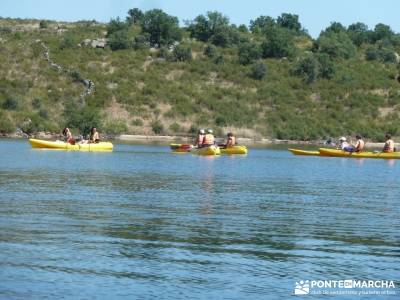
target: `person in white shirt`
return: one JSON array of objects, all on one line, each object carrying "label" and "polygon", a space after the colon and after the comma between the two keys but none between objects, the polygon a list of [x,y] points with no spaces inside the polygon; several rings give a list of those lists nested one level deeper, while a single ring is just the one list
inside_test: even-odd
[{"label": "person in white shirt", "polygon": [[342,151],[352,152],[354,151],[354,147],[353,147],[348,143],[346,138],[345,137],[341,137],[339,140],[339,149],[344,150]]}]

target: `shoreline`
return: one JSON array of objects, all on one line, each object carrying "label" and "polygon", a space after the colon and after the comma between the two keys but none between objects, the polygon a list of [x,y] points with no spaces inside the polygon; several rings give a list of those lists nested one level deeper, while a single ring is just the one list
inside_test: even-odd
[{"label": "shoreline", "polygon": [[[190,143],[193,141],[193,137],[189,136],[180,136],[158,135],[142,135],[123,134],[114,136],[108,135],[103,135],[105,140],[113,140],[123,142],[136,142],[144,144],[157,143],[167,144],[174,143]],[[249,146],[287,145],[317,146],[319,147],[328,146],[324,144],[324,140],[305,141],[297,140],[285,140],[265,138],[241,138],[237,138],[238,144]],[[51,140],[58,139],[61,135],[49,133],[39,132],[30,136],[22,133],[5,134],[1,135],[0,138],[18,139],[39,138],[37,139]],[[383,142],[374,142],[366,141],[365,148],[383,148],[384,144]],[[396,148],[400,148],[400,143],[395,143]],[[217,138],[216,141],[222,141],[224,138]]]}]

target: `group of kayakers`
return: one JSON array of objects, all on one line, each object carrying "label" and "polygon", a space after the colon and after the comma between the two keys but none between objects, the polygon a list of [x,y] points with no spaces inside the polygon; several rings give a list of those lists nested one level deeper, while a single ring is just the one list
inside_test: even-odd
[{"label": "group of kayakers", "polygon": [[[364,148],[365,144],[365,142],[362,137],[360,134],[356,135],[356,141],[355,145],[352,145],[348,143],[346,137],[340,137],[339,142],[338,149],[340,149],[347,152],[362,152]],[[394,144],[394,142],[390,134],[386,134],[386,139],[382,152],[389,153],[393,152],[396,150]]]},{"label": "group of kayakers", "polygon": [[[88,139],[79,139],[79,143],[81,144],[94,143],[99,143],[100,139],[99,133],[95,127],[92,127],[90,131],[90,134]],[[67,127],[65,127],[62,132],[62,136],[65,142],[70,143],[68,144],[74,145],[76,142],[76,140],[73,136],[69,128]]]},{"label": "group of kayakers", "polygon": [[[204,129],[199,129],[198,134],[195,142],[195,146],[199,148],[206,147],[208,147],[216,144],[215,138],[212,129],[207,129],[207,133]],[[230,132],[229,131],[226,138],[226,142],[218,145],[219,147],[228,148],[232,147],[236,145],[236,139],[234,135]]]}]

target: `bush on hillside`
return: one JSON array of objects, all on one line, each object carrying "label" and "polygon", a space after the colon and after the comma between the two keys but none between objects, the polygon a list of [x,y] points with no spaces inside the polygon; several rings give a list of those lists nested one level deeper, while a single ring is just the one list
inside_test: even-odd
[{"label": "bush on hillside", "polygon": [[250,42],[246,42],[239,45],[238,54],[239,62],[240,64],[247,65],[252,63],[260,58],[262,53],[261,48],[260,46],[254,43]]},{"label": "bush on hillside", "polygon": [[156,46],[169,45],[173,43],[182,39],[182,33],[179,27],[179,23],[178,18],[169,15],[159,9],[153,9],[145,12],[143,18],[141,22],[142,32],[149,34],[149,41],[151,45]]},{"label": "bush on hillside", "polygon": [[173,53],[172,52],[175,61],[190,61],[192,58],[192,51],[190,47],[182,46],[183,45],[179,45],[174,48]]},{"label": "bush on hillside", "polygon": [[13,97],[7,97],[5,101],[3,102],[2,107],[3,109],[8,110],[17,110],[19,106],[19,100],[17,98]]},{"label": "bush on hillside", "polygon": [[81,108],[77,104],[73,102],[69,102],[65,107],[64,112],[65,126],[78,129],[80,133],[85,136],[89,134],[92,127],[96,127],[99,130],[102,126],[101,118],[99,108],[95,107],[87,106],[87,105]]},{"label": "bush on hillside", "polygon": [[260,80],[264,78],[267,72],[267,68],[264,63],[259,62],[252,65],[251,68],[250,77],[257,80]]},{"label": "bush on hillside", "polygon": [[279,28],[273,28],[266,37],[264,42],[261,45],[263,57],[266,58],[276,58],[289,57],[293,57],[296,51],[296,48],[293,41],[293,37],[287,32],[289,31]]},{"label": "bush on hillside", "polygon": [[160,134],[163,133],[164,129],[164,127],[162,123],[158,120],[154,120],[151,124],[152,131],[156,134]]},{"label": "bush on hillside", "polygon": [[337,32],[333,31],[329,31],[320,35],[316,42],[316,46],[319,52],[328,54],[331,58],[341,58],[348,59],[355,56],[356,49],[352,41],[349,37],[346,32],[342,31]]},{"label": "bush on hillside", "polygon": [[11,132],[15,131],[15,128],[9,117],[8,118],[4,112],[0,110],[0,133],[5,134],[11,133]]}]

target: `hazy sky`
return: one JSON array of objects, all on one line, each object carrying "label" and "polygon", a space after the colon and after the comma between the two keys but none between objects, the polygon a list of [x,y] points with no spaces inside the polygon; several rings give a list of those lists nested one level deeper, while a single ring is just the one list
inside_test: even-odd
[{"label": "hazy sky", "polygon": [[378,22],[390,25],[395,32],[400,32],[400,0],[248,0],[244,1],[234,0],[141,0],[137,1],[133,0],[0,0],[0,17],[48,19],[66,21],[87,20],[95,19],[99,21],[107,22],[112,18],[120,17],[124,18],[128,10],[135,7],[145,10],[156,8],[161,8],[167,13],[178,17],[180,21],[192,19],[196,16],[211,10],[217,10],[228,16],[232,23],[248,25],[250,21],[261,15],[276,17],[285,12],[298,14],[303,25],[313,37],[317,36],[321,30],[327,27],[331,21],[338,21],[345,25],[360,21],[365,23],[372,29]]}]

